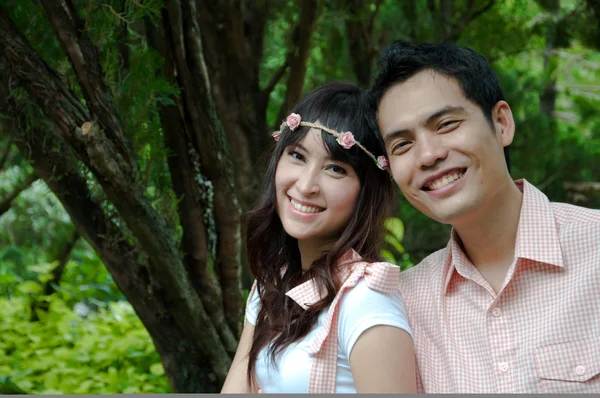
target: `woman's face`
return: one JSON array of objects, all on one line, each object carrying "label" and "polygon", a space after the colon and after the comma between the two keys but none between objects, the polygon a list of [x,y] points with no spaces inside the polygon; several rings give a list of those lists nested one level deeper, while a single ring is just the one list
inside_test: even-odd
[{"label": "woman's face", "polygon": [[354,169],[348,164],[333,160],[325,147],[321,137],[321,130],[311,129],[296,147],[289,147],[285,149],[277,165],[275,180],[277,211],[285,231],[291,236],[301,241],[314,242],[317,246],[336,240],[350,220],[357,204],[360,188],[360,180]]}]

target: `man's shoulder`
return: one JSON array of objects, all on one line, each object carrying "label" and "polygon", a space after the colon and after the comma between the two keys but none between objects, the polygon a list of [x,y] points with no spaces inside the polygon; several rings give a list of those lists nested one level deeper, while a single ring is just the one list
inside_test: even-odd
[{"label": "man's shoulder", "polygon": [[448,248],[443,248],[426,257],[418,264],[411,268],[400,273],[400,278],[401,286],[417,285],[420,283],[426,283],[429,285],[433,280],[441,278],[443,273],[444,265],[448,255]]},{"label": "man's shoulder", "polygon": [[559,225],[579,223],[584,224],[596,224],[600,227],[600,210],[591,209],[566,203],[556,202],[551,202],[552,209],[557,223]]}]

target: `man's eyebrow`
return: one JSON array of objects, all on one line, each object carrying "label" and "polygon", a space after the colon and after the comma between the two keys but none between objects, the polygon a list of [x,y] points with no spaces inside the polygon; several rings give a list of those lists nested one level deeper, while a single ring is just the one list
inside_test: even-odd
[{"label": "man's eyebrow", "polygon": [[384,145],[386,145],[391,141],[397,138],[410,134],[410,130],[406,129],[402,129],[400,130],[396,130],[387,135],[384,140]]},{"label": "man's eyebrow", "polygon": [[460,112],[464,112],[465,108],[461,106],[454,106],[448,105],[439,109],[430,115],[426,120],[426,124],[430,124],[435,121],[435,120],[448,113]]},{"label": "man's eyebrow", "polygon": [[[442,116],[449,113],[458,112],[464,112],[465,108],[461,106],[455,106],[447,105],[433,112],[426,120],[426,124],[430,124]],[[407,135],[411,133],[411,129],[402,129],[393,131],[387,135],[384,139],[384,144],[387,145],[389,141],[391,141],[397,138]]]}]

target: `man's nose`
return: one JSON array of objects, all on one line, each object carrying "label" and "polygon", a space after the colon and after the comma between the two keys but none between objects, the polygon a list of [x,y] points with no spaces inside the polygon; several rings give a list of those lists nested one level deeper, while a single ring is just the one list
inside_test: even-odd
[{"label": "man's nose", "polygon": [[448,150],[439,136],[434,134],[423,134],[417,144],[418,154],[417,164],[419,168],[426,168],[431,167],[448,156]]}]

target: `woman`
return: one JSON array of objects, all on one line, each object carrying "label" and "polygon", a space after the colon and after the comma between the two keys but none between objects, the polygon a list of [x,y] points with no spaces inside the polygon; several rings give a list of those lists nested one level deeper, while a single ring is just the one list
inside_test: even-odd
[{"label": "woman", "polygon": [[248,299],[244,328],[239,346],[222,392],[313,393],[416,392],[412,338],[398,289],[398,267],[385,263],[373,263],[379,259],[379,245],[383,240],[383,222],[392,201],[392,188],[385,157],[375,135],[370,132],[362,112],[364,93],[355,85],[335,83],[323,86],[301,100],[274,137],[277,143],[267,169],[264,192],[257,208],[250,212],[247,223],[247,248],[250,266],[257,279]]}]

